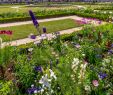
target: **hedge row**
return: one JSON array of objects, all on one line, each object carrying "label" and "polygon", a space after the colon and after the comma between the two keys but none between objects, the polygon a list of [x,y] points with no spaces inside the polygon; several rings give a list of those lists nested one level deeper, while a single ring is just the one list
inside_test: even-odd
[{"label": "hedge row", "polygon": [[[0,19],[0,23],[4,23],[15,22],[26,21],[31,20],[31,17],[27,17],[29,16],[25,17],[20,17],[10,18]],[[41,19],[48,18],[52,18],[55,17],[53,18],[58,17],[70,15],[74,15],[72,14],[58,14],[54,15],[44,15],[36,16],[36,18]]]},{"label": "hedge row", "polygon": [[[49,18],[56,17],[66,16],[71,15],[77,15],[82,17],[95,18],[102,20],[104,20],[108,19],[109,15],[108,14],[104,15],[103,14],[95,13],[91,10],[82,10],[84,11],[77,10],[79,11],[75,10],[64,11],[60,10],[62,11],[57,10],[59,11],[52,11],[54,12],[51,11],[44,14],[44,12],[42,13],[43,12],[39,12],[41,13],[35,16],[39,19]],[[0,21],[0,23],[7,23],[11,22],[26,21],[31,20],[31,17],[29,16],[21,16],[19,17],[5,18],[1,18]],[[35,14],[37,14],[36,12]]]},{"label": "hedge row", "polygon": [[95,10],[113,10],[113,6],[109,7],[111,6],[105,6],[107,7],[103,7],[95,8]]}]

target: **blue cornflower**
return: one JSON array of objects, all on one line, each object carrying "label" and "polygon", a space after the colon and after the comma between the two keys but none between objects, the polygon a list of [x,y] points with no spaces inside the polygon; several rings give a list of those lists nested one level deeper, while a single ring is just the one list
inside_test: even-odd
[{"label": "blue cornflower", "polygon": [[40,72],[42,72],[42,67],[41,66],[37,66],[33,69],[35,69],[35,71]]},{"label": "blue cornflower", "polygon": [[38,91],[36,92],[40,91],[40,88],[32,87],[30,88],[28,88],[27,91],[28,94],[34,94],[35,91]]},{"label": "blue cornflower", "polygon": [[100,72],[99,74],[99,78],[103,79],[107,77],[107,74]]}]

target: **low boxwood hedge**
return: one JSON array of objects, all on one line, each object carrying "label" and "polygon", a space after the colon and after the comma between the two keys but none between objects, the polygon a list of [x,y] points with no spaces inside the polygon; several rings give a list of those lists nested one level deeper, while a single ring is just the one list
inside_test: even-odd
[{"label": "low boxwood hedge", "polygon": [[[41,19],[48,18],[52,18],[64,16],[74,15],[74,12],[65,12],[63,13],[62,11],[62,13],[48,14],[43,15],[41,14],[36,15],[36,18]],[[0,23],[6,23],[13,22],[26,21],[31,20],[31,17],[30,16],[26,16],[24,17],[20,17],[6,18],[0,18]]]},{"label": "low boxwood hedge", "polygon": [[[72,9],[70,10],[60,10],[46,11],[34,12],[36,16],[36,18],[41,19],[48,18],[59,17],[63,16],[76,15],[83,17],[87,17],[90,18],[88,17],[92,18],[96,18],[101,20],[105,20],[109,18],[109,15],[108,14],[104,14],[104,15],[99,13],[95,13],[91,10],[77,10],[79,11]],[[0,18],[0,23],[7,23],[11,22],[26,21],[31,20],[30,16],[24,15],[23,14],[18,16],[17,15],[14,17],[13,17],[8,16],[10,17],[6,16],[7,17],[9,18],[2,17],[4,18]]]}]

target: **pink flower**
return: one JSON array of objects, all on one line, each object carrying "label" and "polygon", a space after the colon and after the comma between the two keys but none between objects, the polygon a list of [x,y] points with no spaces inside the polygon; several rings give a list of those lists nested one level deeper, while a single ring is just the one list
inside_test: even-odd
[{"label": "pink flower", "polygon": [[98,80],[93,80],[92,83],[96,88],[97,86],[98,88],[99,84]]}]

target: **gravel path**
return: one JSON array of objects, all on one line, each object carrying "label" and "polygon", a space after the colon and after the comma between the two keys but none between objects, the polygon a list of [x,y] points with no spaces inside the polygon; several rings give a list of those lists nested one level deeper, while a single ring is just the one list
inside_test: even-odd
[{"label": "gravel path", "polygon": [[[9,45],[12,46],[17,46],[29,43],[37,41],[38,41],[42,38],[39,36],[37,36],[36,39],[32,39],[28,38],[21,39],[9,42],[3,42],[1,46],[2,48]],[[82,29],[82,27],[77,27],[79,28],[74,28],[61,31],[57,31],[60,32],[60,35],[74,33],[72,32],[78,31]],[[47,38],[50,39],[54,38],[53,37],[52,33],[48,34],[47,33]]]},{"label": "gravel path", "polygon": [[[66,16],[64,17],[52,18],[46,19],[42,19],[38,20],[38,22],[42,22],[53,21],[57,20],[70,19],[81,20],[83,18],[76,16]],[[21,22],[17,22],[11,23],[0,24],[0,28],[5,27],[15,26],[28,24],[32,24],[32,21],[25,21]]]}]

